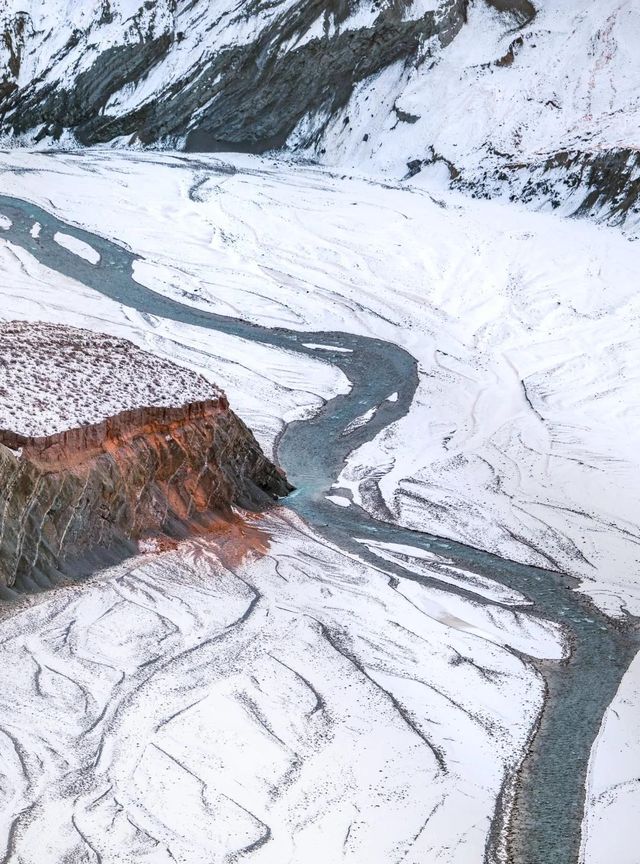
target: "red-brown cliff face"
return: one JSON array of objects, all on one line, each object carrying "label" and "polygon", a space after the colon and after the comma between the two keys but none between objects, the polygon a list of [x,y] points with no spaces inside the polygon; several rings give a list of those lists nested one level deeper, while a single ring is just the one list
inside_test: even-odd
[{"label": "red-brown cliff face", "polygon": [[99,423],[43,437],[31,437],[0,430],[0,585],[6,589],[29,590],[46,587],[67,576],[82,575],[115,562],[137,551],[138,540],[159,535],[177,539],[208,530],[221,520],[230,519],[234,505],[248,509],[260,509],[292,490],[284,475],[265,456],[250,430],[231,410],[225,396],[176,408],[130,409]]}]

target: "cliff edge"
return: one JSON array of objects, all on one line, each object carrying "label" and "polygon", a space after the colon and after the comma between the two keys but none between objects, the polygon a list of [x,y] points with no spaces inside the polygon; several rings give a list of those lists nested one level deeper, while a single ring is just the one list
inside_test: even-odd
[{"label": "cliff edge", "polygon": [[138,551],[140,541],[153,537],[179,539],[210,530],[215,524],[233,517],[233,508],[261,509],[292,490],[283,473],[266,458],[251,431],[230,408],[225,395],[216,389],[214,397],[180,406],[133,407],[97,422],[41,436],[25,435],[8,429],[0,430],[0,593],[48,588],[66,578],[86,575],[101,567],[109,566]]}]

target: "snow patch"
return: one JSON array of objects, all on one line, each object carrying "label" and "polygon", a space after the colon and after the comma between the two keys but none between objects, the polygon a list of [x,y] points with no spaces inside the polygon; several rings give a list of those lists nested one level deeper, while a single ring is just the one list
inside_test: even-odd
[{"label": "snow patch", "polygon": [[347,348],[343,347],[323,344],[311,343],[302,343],[304,347],[315,350],[320,350],[333,351],[341,353],[352,353],[352,349]]},{"label": "snow patch", "polygon": [[374,407],[365,412],[361,415],[355,418],[345,427],[342,434],[344,435],[348,435],[365,425],[373,418],[378,408]]},{"label": "snow patch", "polygon": [[607,710],[592,751],[588,777],[580,864],[637,864],[638,850],[635,840],[640,812],[640,739],[638,735],[638,719],[640,715],[640,654],[635,658],[624,677],[613,701]]},{"label": "snow patch", "polygon": [[337,505],[345,508],[350,506],[352,502],[351,503],[350,499],[342,496],[334,495],[325,495],[326,499]]},{"label": "snow patch", "polygon": [[[99,263],[100,259],[100,254],[88,244],[71,235],[61,232],[56,232],[54,236],[54,241],[67,250],[93,264]],[[39,234],[39,230],[34,234],[33,232],[36,228],[37,222],[32,230],[32,236],[37,237]]]}]

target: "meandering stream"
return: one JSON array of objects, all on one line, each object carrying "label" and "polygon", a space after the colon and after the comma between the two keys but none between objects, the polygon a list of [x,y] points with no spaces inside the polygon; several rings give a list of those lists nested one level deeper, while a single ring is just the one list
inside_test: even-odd
[{"label": "meandering stream", "polygon": [[[575,864],[578,860],[586,774],[590,752],[604,713],[638,647],[638,635],[632,621],[624,629],[599,612],[588,599],[574,590],[576,580],[538,568],[507,561],[488,553],[377,519],[357,506],[340,507],[325,497],[341,471],[346,455],[408,412],[418,383],[416,360],[402,348],[381,340],[339,332],[302,332],[264,327],[192,307],[156,293],[134,281],[131,268],[137,257],[116,243],[74,226],[26,201],[0,195],[0,210],[13,224],[1,235],[29,252],[43,264],[140,313],[224,332],[241,338],[325,359],[341,368],[352,384],[351,392],[328,401],[314,417],[288,425],[280,439],[277,457],[298,490],[286,503],[320,533],[345,550],[401,578],[431,583],[398,564],[383,562],[358,540],[370,538],[442,553],[462,567],[520,591],[533,602],[533,614],[563,624],[572,653],[566,661],[535,663],[546,680],[548,695],[541,722],[517,777],[509,785],[516,798],[507,825],[499,807],[486,860],[495,860],[499,849],[506,849],[507,860],[516,864]],[[95,266],[63,248],[53,240],[55,232],[67,233],[92,246],[102,256]],[[353,421],[373,409],[370,421],[344,434]],[[42,226],[37,239],[30,232],[35,221]],[[304,343],[320,344],[328,349],[319,352]],[[452,586],[446,589],[465,596],[465,589]]]}]

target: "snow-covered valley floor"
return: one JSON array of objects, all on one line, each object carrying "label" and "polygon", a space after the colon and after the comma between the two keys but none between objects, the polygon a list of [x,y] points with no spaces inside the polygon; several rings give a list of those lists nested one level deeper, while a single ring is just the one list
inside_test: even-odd
[{"label": "snow-covered valley floor", "polygon": [[[72,589],[60,590],[2,624],[1,717],[2,837],[9,840],[4,860],[28,862],[88,861],[185,862],[249,860],[259,862],[377,862],[481,861],[495,803],[506,770],[513,768],[542,701],[542,681],[508,646],[540,656],[562,653],[548,629],[513,619],[511,633],[491,621],[478,622],[472,606],[463,607],[414,584],[394,590],[385,574],[362,565],[322,542],[297,520],[282,513],[208,543],[185,544],[178,552],[127,566]],[[243,564],[237,555],[243,529],[255,551]]]},{"label": "snow-covered valley floor", "polygon": [[[461,540],[510,558],[568,572],[584,580],[584,589],[609,611],[640,611],[640,468],[637,456],[640,443],[640,296],[636,289],[640,247],[612,230],[487,202],[469,202],[457,196],[435,201],[428,194],[250,157],[216,158],[81,152],[58,155],[14,151],[0,157],[4,194],[22,197],[53,209],[62,218],[124,242],[143,259],[135,264],[136,280],[188,303],[271,326],[320,330],[343,330],[377,336],[405,347],[419,362],[420,386],[410,414],[348,460],[342,479],[357,500],[406,525]],[[2,316],[83,320],[93,298],[68,306],[19,283],[34,266],[18,249],[2,244],[4,282]],[[137,326],[145,346],[162,342],[163,322]],[[236,386],[238,408],[252,396]],[[193,345],[197,337],[188,329],[183,342]],[[223,371],[219,383],[231,391]]]},{"label": "snow-covered valley floor", "polygon": [[[332,547],[292,516],[282,512],[264,519],[257,550],[242,562],[217,545],[189,544],[178,552],[100,575],[90,583],[42,597],[2,623],[2,771],[8,861],[98,860],[163,862],[211,860],[396,862],[482,862],[497,796],[522,755],[543,701],[542,679],[526,658],[561,658],[560,631],[521,609],[505,616],[498,604],[520,603],[496,584],[475,582],[489,613],[411,582],[397,591],[383,564],[407,550],[379,547],[380,571]],[[88,152],[52,155],[15,151],[0,158],[4,193],[39,203],[65,220],[126,243],[137,256],[136,280],[185,303],[272,326],[372,334],[405,347],[419,362],[419,388],[409,414],[351,455],[331,497],[346,508],[358,503],[382,518],[574,575],[603,610],[619,615],[638,611],[639,467],[637,246],[608,229],[454,197],[434,201],[428,193],[248,157],[226,159]],[[67,323],[111,333],[195,369],[227,391],[231,403],[271,451],[285,422],[307,415],[350,384],[317,344],[310,358],[140,314],[50,270],[3,237],[0,219],[1,317]],[[593,787],[587,862],[605,862],[597,837],[604,825]],[[427,559],[413,564],[450,584],[475,577]],[[604,731],[592,766],[591,781],[608,784],[596,761],[618,743]],[[627,785],[618,811],[623,833],[638,799]],[[68,242],[65,248],[91,262],[97,258]]]}]

